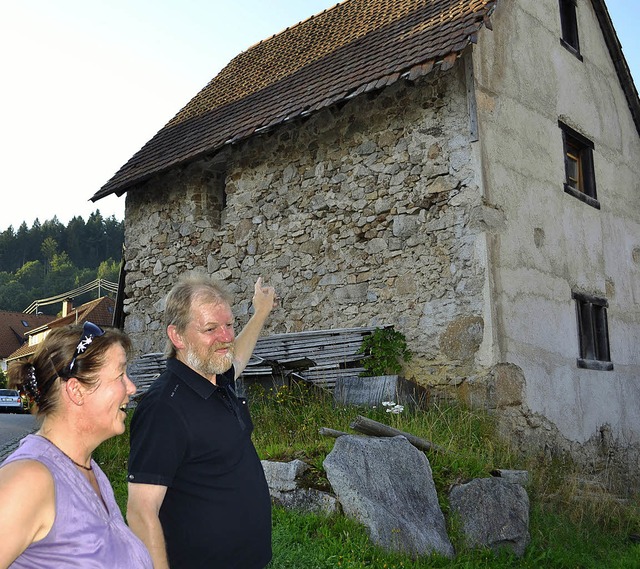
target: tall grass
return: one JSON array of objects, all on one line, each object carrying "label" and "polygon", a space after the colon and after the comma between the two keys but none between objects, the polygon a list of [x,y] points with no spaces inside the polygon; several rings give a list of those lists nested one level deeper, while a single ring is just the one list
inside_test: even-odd
[{"label": "tall grass", "polygon": [[[494,421],[490,415],[453,404],[433,403],[422,409],[407,409],[398,415],[387,413],[385,408],[360,408],[335,406],[331,394],[295,384],[267,390],[256,386],[250,393],[255,445],[261,458],[271,460],[301,459],[313,468],[304,483],[317,488],[330,489],[321,464],[334,445],[334,439],[318,434],[321,427],[354,433],[349,426],[357,415],[362,415],[432,442],[445,450],[427,453],[444,513],[448,514],[447,492],[452,484],[487,476],[496,468],[529,470],[532,481],[528,489],[531,504],[530,519],[531,542],[521,559],[503,551],[499,556],[489,551],[464,551],[454,524],[447,528],[457,553],[453,560],[435,556],[419,559],[380,550],[371,543],[364,528],[341,515],[325,517],[288,511],[275,507],[273,514],[273,535],[274,557],[269,569],[380,568],[542,568],[593,569],[640,568],[640,545],[630,539],[630,535],[640,533],[640,513],[637,502],[622,502],[605,494],[583,497],[577,492],[575,471],[570,461],[519,456],[496,436]],[[126,462],[128,454],[128,433],[104,443],[94,455],[112,481],[118,502],[124,511],[126,500]]]}]

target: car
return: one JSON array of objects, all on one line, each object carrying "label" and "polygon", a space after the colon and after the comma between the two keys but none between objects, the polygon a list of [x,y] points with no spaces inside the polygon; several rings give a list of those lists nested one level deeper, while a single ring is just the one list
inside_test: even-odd
[{"label": "car", "polygon": [[11,389],[0,389],[0,411],[6,412],[23,413],[24,409],[23,401],[20,395],[19,391]]}]

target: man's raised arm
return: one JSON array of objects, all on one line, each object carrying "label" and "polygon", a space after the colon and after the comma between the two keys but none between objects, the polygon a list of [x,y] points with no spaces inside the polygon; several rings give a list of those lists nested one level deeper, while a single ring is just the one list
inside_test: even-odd
[{"label": "man's raised arm", "polygon": [[268,316],[273,308],[277,305],[277,300],[275,289],[270,286],[263,286],[261,276],[256,281],[254,288],[253,305],[254,313],[237,337],[235,341],[235,353],[234,357],[235,373],[236,378],[243,372],[252,354],[259,336]]}]

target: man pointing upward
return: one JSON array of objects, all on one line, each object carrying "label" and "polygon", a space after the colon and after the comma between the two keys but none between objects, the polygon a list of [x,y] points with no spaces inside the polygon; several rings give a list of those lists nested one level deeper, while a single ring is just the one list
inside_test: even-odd
[{"label": "man pointing upward", "polygon": [[197,276],[181,280],[167,295],[164,317],[168,339],[166,370],[152,385],[138,405],[132,418],[130,439],[131,445],[128,470],[129,492],[127,515],[129,525],[148,547],[156,569],[263,569],[271,559],[271,507],[269,491],[261,464],[251,439],[253,427],[246,400],[235,394],[235,381],[247,365],[266,320],[277,301],[274,288],[263,285],[260,277],[255,284],[253,300],[254,313],[236,339],[230,297],[220,285],[205,277]]}]

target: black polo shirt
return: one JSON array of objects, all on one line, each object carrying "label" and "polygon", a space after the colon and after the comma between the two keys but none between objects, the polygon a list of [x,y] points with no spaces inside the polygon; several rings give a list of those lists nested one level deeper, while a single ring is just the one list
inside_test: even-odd
[{"label": "black polo shirt", "polygon": [[160,512],[170,566],[174,569],[263,569],[271,559],[271,502],[263,469],[251,439],[253,427],[246,400],[235,396],[234,368],[217,377],[215,385],[176,359],[168,359],[166,371],[153,383],[136,408],[132,419],[130,433],[129,482],[167,486],[167,491]]}]

